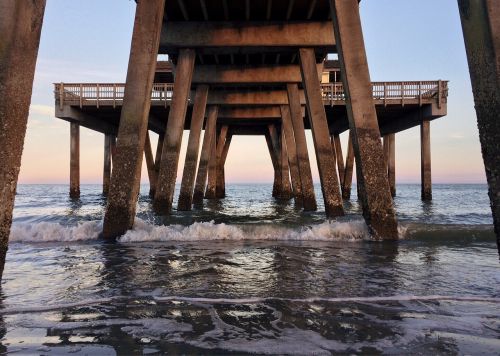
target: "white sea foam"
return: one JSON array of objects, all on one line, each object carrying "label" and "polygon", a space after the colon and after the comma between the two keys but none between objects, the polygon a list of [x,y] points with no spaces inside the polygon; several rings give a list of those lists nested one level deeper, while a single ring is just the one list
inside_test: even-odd
[{"label": "white sea foam", "polygon": [[[217,224],[213,222],[201,222],[186,226],[177,225],[163,226],[153,225],[137,218],[134,227],[117,240],[123,243],[152,242],[214,240],[271,240],[306,241],[346,241],[371,240],[366,224],[362,221],[338,222],[327,222],[310,226],[293,228],[277,225],[237,225]],[[44,222],[31,224],[23,223],[14,223],[11,230],[10,242],[76,242],[90,240],[96,240],[102,230],[102,221],[97,221],[81,222],[76,226],[65,226],[58,223]]]},{"label": "white sea foam", "polygon": [[73,242],[97,239],[99,234],[102,230],[102,222],[98,221],[80,222],[77,226],[64,226],[58,223],[44,222],[30,224],[24,223],[14,224],[12,225],[9,242]]},{"label": "white sea foam", "polygon": [[165,241],[187,241],[210,240],[287,240],[308,241],[355,240],[371,239],[365,223],[361,221],[341,222],[327,222],[313,226],[294,229],[272,225],[254,225],[240,226],[221,224],[217,224],[210,222],[195,223],[189,226],[172,225],[170,226],[154,226],[139,220],[135,223],[134,228],[118,239],[122,242]]}]

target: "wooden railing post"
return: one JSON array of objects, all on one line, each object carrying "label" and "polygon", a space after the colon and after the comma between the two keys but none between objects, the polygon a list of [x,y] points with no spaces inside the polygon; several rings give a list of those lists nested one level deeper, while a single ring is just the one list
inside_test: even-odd
[{"label": "wooden railing post", "polygon": [[402,82],[400,83],[401,99],[401,103],[404,108],[404,82]]},{"label": "wooden railing post", "polygon": [[59,86],[59,101],[60,109],[62,109],[64,104],[64,83],[61,82]]},{"label": "wooden railing post", "polygon": [[83,104],[83,84],[80,84],[80,93],[79,98],[80,104],[80,108],[82,108]]},{"label": "wooden railing post", "polygon": [[422,83],[420,80],[419,85],[419,106],[422,106]]},{"label": "wooden railing post", "polygon": [[438,108],[441,109],[442,93],[442,80],[439,80],[438,83]]},{"label": "wooden railing post", "polygon": [[100,84],[97,84],[96,87],[96,103],[98,109],[99,107],[99,92]]},{"label": "wooden railing post", "polygon": [[116,108],[116,84],[117,83],[113,84],[113,108]]},{"label": "wooden railing post", "polygon": [[387,83],[385,82],[383,83],[384,87],[384,107],[388,106],[387,105]]}]

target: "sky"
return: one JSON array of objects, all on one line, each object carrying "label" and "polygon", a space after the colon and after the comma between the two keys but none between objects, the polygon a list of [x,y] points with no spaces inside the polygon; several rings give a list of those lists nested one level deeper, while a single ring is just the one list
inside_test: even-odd
[{"label": "sky", "polygon": [[[362,0],[361,5],[362,23],[372,81],[449,80],[448,115],[431,123],[432,174],[434,183],[482,183],[486,181],[480,149],[475,111],[456,0]],[[53,82],[125,82],[135,9],[135,0],[48,0],[42,33],[19,183],[69,183],[69,123],[54,117]],[[232,141],[226,164],[226,178],[228,182],[273,182],[273,170],[264,137],[235,136]],[[418,183],[420,179],[420,162],[419,127],[396,134],[396,178],[398,183]],[[82,184],[102,182],[104,135],[82,127],[81,132],[81,180]],[[308,131],[307,138],[314,180],[319,181],[312,139]],[[188,133],[184,132],[178,174],[178,183],[181,178]],[[147,183],[147,174],[144,161],[141,181]],[[347,147],[347,134],[342,134],[344,155]],[[152,142],[156,144],[156,135],[152,134]]]}]

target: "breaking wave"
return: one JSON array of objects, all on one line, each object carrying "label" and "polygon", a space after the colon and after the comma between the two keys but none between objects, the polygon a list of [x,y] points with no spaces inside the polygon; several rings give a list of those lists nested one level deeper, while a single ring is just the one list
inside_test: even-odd
[{"label": "breaking wave", "polygon": [[[134,228],[120,237],[118,241],[124,243],[152,242],[218,240],[275,240],[298,241],[349,241],[372,240],[367,227],[363,221],[336,222],[326,222],[316,225],[293,228],[276,225],[239,225],[217,224],[213,222],[200,222],[187,226],[178,225],[160,226],[150,224],[143,220],[137,219]],[[43,222],[32,224],[17,223],[12,226],[10,238],[10,243],[23,242],[75,242],[97,240],[102,229],[102,221],[82,222],[75,226],[65,226],[57,223]],[[402,228],[400,233],[405,234]]]}]

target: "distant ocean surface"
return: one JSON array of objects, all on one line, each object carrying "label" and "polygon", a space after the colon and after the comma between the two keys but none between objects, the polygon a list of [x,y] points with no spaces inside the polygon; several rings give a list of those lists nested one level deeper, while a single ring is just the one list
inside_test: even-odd
[{"label": "distant ocean surface", "polygon": [[326,220],[320,187],[316,186],[318,212],[302,214],[292,201],[282,201],[271,198],[272,185],[263,184],[231,184],[226,187],[227,199],[206,201],[202,207],[189,212],[175,212],[169,217],[158,217],[153,213],[147,185],[141,187],[135,227],[113,244],[98,240],[106,201],[101,194],[102,185],[82,185],[80,200],[68,199],[68,185],[19,185],[9,248],[0,297],[0,351],[21,354],[159,354],[164,353],[273,354],[500,354],[500,270],[486,185],[433,185],[433,202],[425,203],[420,200],[420,185],[398,185],[395,202],[400,228],[401,242],[372,242],[362,218],[354,186],[352,199],[345,203],[346,216],[332,221]]}]

